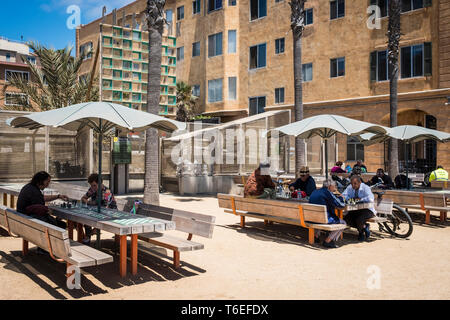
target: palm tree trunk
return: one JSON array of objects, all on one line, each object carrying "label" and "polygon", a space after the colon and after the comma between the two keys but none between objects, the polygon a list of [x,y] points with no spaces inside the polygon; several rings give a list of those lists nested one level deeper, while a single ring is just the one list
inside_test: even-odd
[{"label": "palm tree trunk", "polygon": [[[399,65],[399,45],[401,33],[400,18],[400,0],[390,0],[389,14],[388,37],[389,40],[388,49],[389,71],[390,75],[390,127],[394,127],[397,126],[398,100],[398,87]],[[391,139],[389,146],[389,175],[394,178],[399,174],[398,155],[398,139]]]},{"label": "palm tree trunk", "polygon": [[[294,56],[294,79],[295,101],[294,109],[295,117],[295,122],[303,120],[303,99],[302,84],[303,80],[302,73],[302,38],[305,25],[305,9],[304,9],[306,0],[292,0],[289,4],[291,8],[291,27],[293,34]],[[295,138],[295,174],[298,175],[301,167],[305,165],[306,161],[305,154],[305,147],[303,139]]]},{"label": "palm tree trunk", "polygon": [[[303,120],[303,97],[302,84],[303,80],[302,77],[302,41],[301,37],[296,38],[294,34],[294,70],[295,92],[295,122]],[[297,175],[301,167],[305,165],[305,149],[304,140],[296,137],[295,142],[295,174]]]},{"label": "palm tree trunk", "polygon": [[[149,28],[149,52],[148,75],[147,109],[148,113],[159,114],[160,91],[161,77],[162,47],[162,38],[163,28]],[[146,131],[145,156],[144,196],[144,203],[148,204],[159,205],[159,167],[160,160],[159,156],[160,152],[159,143],[159,134],[157,129],[149,129]]]}]

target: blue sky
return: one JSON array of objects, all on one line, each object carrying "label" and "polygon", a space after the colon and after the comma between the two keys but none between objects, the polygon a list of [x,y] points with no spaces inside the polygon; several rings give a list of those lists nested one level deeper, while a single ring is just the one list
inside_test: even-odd
[{"label": "blue sky", "polygon": [[75,43],[75,30],[68,29],[67,22],[72,14],[66,12],[68,8],[73,5],[80,7],[80,13],[81,23],[85,24],[98,18],[101,17],[102,7],[106,5],[108,14],[115,8],[119,8],[129,3],[133,2],[133,0],[27,0],[25,1],[2,1],[0,13],[0,36],[13,40],[20,40],[22,35],[25,41],[38,41],[46,46],[53,47],[57,49],[65,47],[71,43],[72,47]]}]

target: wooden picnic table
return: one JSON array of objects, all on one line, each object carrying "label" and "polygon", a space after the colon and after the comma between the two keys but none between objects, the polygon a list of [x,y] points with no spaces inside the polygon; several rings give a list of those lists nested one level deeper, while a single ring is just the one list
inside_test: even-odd
[{"label": "wooden picnic table", "polygon": [[69,238],[73,240],[73,233],[74,223],[77,223],[78,229],[78,241],[81,241],[82,227],[85,225],[112,233],[116,235],[116,239],[120,244],[120,261],[119,270],[121,277],[125,277],[127,268],[127,237],[131,235],[131,273],[136,276],[137,272],[138,234],[162,232],[175,229],[175,222],[138,215],[116,210],[103,208],[99,214],[96,207],[82,208],[84,207],[70,208],[64,208],[56,206],[49,206],[50,213],[60,218],[68,221]]},{"label": "wooden picnic table", "polygon": [[[7,206],[8,196],[9,194],[10,204],[10,208],[15,209],[15,204],[19,195],[21,190],[25,184],[20,184],[16,183],[18,184],[4,184],[0,185],[0,194],[3,194],[3,206]],[[44,191],[44,195],[53,195],[58,193],[58,191],[53,189],[46,188]]]}]

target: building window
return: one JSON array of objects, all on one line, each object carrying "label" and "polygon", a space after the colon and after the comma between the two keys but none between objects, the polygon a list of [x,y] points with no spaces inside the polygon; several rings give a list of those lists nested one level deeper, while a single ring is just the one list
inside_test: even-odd
[{"label": "building window", "polygon": [[200,85],[194,85],[192,88],[192,95],[198,97],[200,97]]},{"label": "building window", "polygon": [[211,35],[208,38],[208,57],[212,57],[217,56],[222,54],[222,33],[219,33]]},{"label": "building window", "polygon": [[228,100],[236,100],[237,98],[237,77],[229,77],[228,80]]},{"label": "building window", "polygon": [[266,66],[266,43],[250,47],[250,69],[253,69],[262,68]]},{"label": "building window", "polygon": [[10,62],[11,56],[11,55],[8,51],[6,54],[6,61],[9,62]]},{"label": "building window", "polygon": [[5,76],[5,80],[8,82],[9,82],[12,76],[17,77],[19,77],[26,81],[29,81],[29,72],[17,71],[10,70],[6,70]]},{"label": "building window", "polygon": [[275,3],[278,3],[283,1],[285,0],[275,0]]},{"label": "building window", "polygon": [[209,12],[221,9],[222,7],[222,0],[208,0],[208,12]]},{"label": "building window", "polygon": [[334,1],[330,1],[330,18],[331,20],[343,17],[345,16],[345,0],[332,0]]},{"label": "building window", "polygon": [[305,25],[309,25],[313,24],[313,8],[309,8],[311,9],[306,9],[305,12]]},{"label": "building window", "polygon": [[236,6],[237,4],[237,0],[228,0],[228,6]]},{"label": "building window", "polygon": [[347,161],[355,161],[360,160],[364,161],[364,145],[359,141],[357,137],[349,136],[347,139]]},{"label": "building window", "polygon": [[236,53],[237,48],[236,47],[236,30],[229,30],[228,33],[228,53]]},{"label": "building window", "polygon": [[177,48],[177,61],[181,61],[184,60],[184,47],[181,47]]},{"label": "building window", "polygon": [[387,55],[387,50],[383,50],[385,51],[375,51],[371,53],[370,59],[370,63],[371,67],[370,66],[371,81],[384,81],[388,80],[389,74],[388,62]]},{"label": "building window", "polygon": [[266,101],[266,97],[262,96],[263,97],[254,97],[249,99],[249,116],[255,115],[257,114],[264,113],[265,111]]},{"label": "building window", "polygon": [[284,53],[285,49],[285,38],[275,39],[275,54],[277,54]]},{"label": "building window", "polygon": [[285,88],[276,88],[275,91],[275,104],[280,104],[285,102]]},{"label": "building window", "polygon": [[424,6],[424,1],[422,0],[402,0],[401,3],[401,10],[402,12],[406,12],[423,8]]},{"label": "building window", "polygon": [[223,83],[222,79],[217,79],[213,80],[209,80],[208,83],[208,102],[211,103],[218,102],[222,101],[222,89]]},{"label": "building window", "polygon": [[28,105],[29,103],[29,101],[27,95],[20,93],[6,92],[5,95],[5,105],[8,106],[19,106]]},{"label": "building window", "polygon": [[201,9],[201,0],[194,0],[193,3],[193,13],[194,15],[200,13]]},{"label": "building window", "polygon": [[92,53],[93,48],[93,44],[92,42],[88,42],[87,44],[81,45],[79,49],[80,55],[86,55],[84,59],[84,60],[91,59],[93,54]]},{"label": "building window", "polygon": [[385,17],[389,15],[389,7],[388,0],[371,0],[370,4],[378,6],[380,9],[380,17]]},{"label": "building window", "polygon": [[336,77],[345,76],[345,57],[340,57],[342,58],[331,59],[330,62],[330,77],[332,78]]},{"label": "building window", "polygon": [[184,19],[184,6],[181,6],[177,8],[177,21]]},{"label": "building window", "polygon": [[267,16],[267,0],[250,0],[250,17],[251,21],[254,20]]},{"label": "building window", "polygon": [[302,70],[303,82],[308,82],[313,80],[313,65],[312,63],[302,64]]},{"label": "building window", "polygon": [[166,21],[169,23],[173,21],[173,11],[171,10],[166,10]]},{"label": "building window", "polygon": [[195,42],[194,44],[193,42],[192,49],[192,57],[200,56],[200,42]]},{"label": "building window", "polygon": [[401,78],[407,78],[424,76],[428,76],[432,74],[432,45],[433,44],[429,43],[422,44],[406,47],[401,48]]}]

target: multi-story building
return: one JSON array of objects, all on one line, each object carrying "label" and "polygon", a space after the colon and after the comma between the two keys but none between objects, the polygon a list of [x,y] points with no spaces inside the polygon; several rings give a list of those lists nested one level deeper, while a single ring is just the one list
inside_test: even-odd
[{"label": "multi-story building", "polygon": [[[17,75],[21,76],[26,80],[33,81],[29,66],[23,60],[27,60],[31,63],[39,66],[39,59],[34,54],[30,53],[30,49],[29,46],[22,42],[9,40],[5,38],[0,37],[0,97],[4,97],[0,101],[0,109],[13,109],[18,106],[15,104],[18,99],[12,99],[13,96],[22,95],[26,98],[23,94],[20,93],[18,89],[8,85],[8,79],[13,75]],[[6,84],[6,90],[4,89]]]},{"label": "multi-story building", "polygon": [[[96,73],[100,86],[101,100],[118,103],[140,110],[146,111],[147,95],[149,36],[143,27],[143,11],[145,7],[145,2],[139,1],[133,3],[78,29],[76,33],[77,53],[93,51],[86,58],[80,70],[80,76],[85,76],[90,73],[93,67],[97,67]],[[162,50],[160,115],[174,116],[176,112],[176,50],[176,38],[170,34],[172,29],[166,28],[163,37]],[[99,56],[98,61],[94,61],[97,49],[99,49]]]},{"label": "multi-story building", "polygon": [[[271,110],[294,109],[293,40],[290,24],[289,0],[166,0],[166,11],[176,38],[177,59],[176,78],[193,86],[194,95],[199,97],[198,104],[205,115],[220,116],[224,122]],[[306,5],[306,26],[302,42],[303,96],[305,117],[324,113],[337,114],[389,126],[389,87],[387,55],[388,0],[307,0]],[[448,120],[450,96],[450,0],[402,0],[400,55],[400,75],[398,85],[398,125],[414,124],[449,132]],[[387,143],[365,147],[352,138],[337,135],[337,158],[348,163],[362,158],[371,171],[384,166],[387,158]],[[425,141],[408,146],[412,170],[427,171],[438,163],[450,168],[449,145]],[[145,0],[139,0],[127,7],[141,13],[145,10]],[[370,10],[371,5],[378,5],[381,17],[375,21]],[[403,147],[400,143],[399,154],[401,165],[405,163]],[[309,144],[309,153],[314,153],[315,147]]]}]

